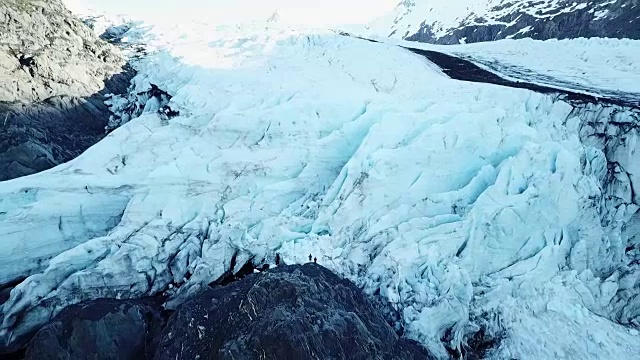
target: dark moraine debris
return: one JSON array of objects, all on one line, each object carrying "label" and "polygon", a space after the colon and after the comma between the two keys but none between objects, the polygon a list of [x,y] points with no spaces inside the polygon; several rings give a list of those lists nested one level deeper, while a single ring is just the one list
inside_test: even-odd
[{"label": "dark moraine debris", "polygon": [[523,81],[514,81],[506,79],[488,70],[482,68],[469,60],[435,51],[404,47],[408,50],[426,58],[441,68],[446,75],[454,79],[464,81],[492,84],[521,89],[525,89],[544,94],[559,95],[568,102],[574,104],[601,104],[605,106],[612,106],[630,107],[635,108],[640,107],[640,100],[626,96],[615,97],[605,96],[596,97],[588,94],[550,86],[536,84],[531,82]]},{"label": "dark moraine debris", "polygon": [[111,116],[105,130],[109,132],[140,116],[150,109],[154,109],[159,114],[160,118],[166,121],[179,116],[180,112],[171,108],[168,104],[172,98],[172,95],[161,89],[156,85],[151,83],[149,89],[137,93],[132,92],[126,95],[117,96],[121,101],[116,101],[117,105],[111,109],[118,113]]},{"label": "dark moraine debris", "polygon": [[[527,89],[536,92],[556,96],[574,105],[596,104],[606,106],[616,106],[634,108],[640,108],[640,101],[631,94],[622,94],[616,97],[610,96],[602,96],[596,97],[587,93],[565,89],[548,85],[543,85],[525,81],[516,81],[507,79],[489,70],[482,68],[473,62],[469,60],[453,55],[431,50],[427,50],[401,46],[401,47],[418,55],[422,56],[439,67],[445,74],[453,79],[470,82],[493,84],[503,86],[519,89]],[[375,43],[379,43],[379,41],[365,38],[343,32],[339,34],[343,36],[354,37],[363,40]]]},{"label": "dark moraine debris", "polygon": [[259,274],[254,274],[225,286],[219,286],[204,292],[195,299],[183,305],[172,316],[161,337],[154,359],[351,359],[432,359],[431,355],[417,343],[400,338],[393,330],[361,291],[352,283],[339,277],[321,266],[313,264],[278,267]]}]

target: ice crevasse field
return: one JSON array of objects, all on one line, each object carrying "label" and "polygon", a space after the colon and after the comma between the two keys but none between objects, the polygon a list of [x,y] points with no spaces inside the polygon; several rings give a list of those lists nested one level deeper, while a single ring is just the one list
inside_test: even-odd
[{"label": "ice crevasse field", "polygon": [[[398,47],[341,36],[329,31],[293,30],[283,27],[218,27],[195,23],[132,29],[131,40],[143,38],[152,54],[136,62],[135,91],[143,91],[153,84],[173,95],[170,104],[181,116],[163,121],[156,112],[158,104],[149,101],[145,114],[121,126],[75,160],[43,173],[1,184],[0,195],[0,280],[22,274],[30,276],[16,288],[2,309],[1,340],[29,332],[70,303],[101,297],[138,297],[166,292],[171,296],[168,306],[176,305],[225,273],[235,258],[236,270],[248,261],[272,262],[278,252],[285,263],[304,263],[311,252],[321,264],[350,279],[400,312],[405,335],[421,342],[438,357],[447,358],[446,345],[454,348],[480,328],[503,341],[490,357],[530,359],[632,359],[640,353],[639,333],[616,322],[621,311],[615,296],[635,282],[618,272],[626,237],[621,226],[603,226],[600,220],[601,180],[608,170],[604,153],[579,141],[579,121],[569,104],[531,91],[451,80],[426,59]],[[618,208],[616,218],[625,222],[637,208]]]}]

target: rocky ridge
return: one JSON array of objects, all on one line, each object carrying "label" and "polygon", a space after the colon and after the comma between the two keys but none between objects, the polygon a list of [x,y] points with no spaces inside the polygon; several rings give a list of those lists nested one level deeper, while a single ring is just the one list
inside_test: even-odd
[{"label": "rocky ridge", "polygon": [[[389,31],[386,35],[427,43],[448,44],[471,43],[513,38],[531,38],[539,40],[587,37],[602,37],[640,39],[640,6],[636,0],[601,0],[593,1],[545,0],[539,1],[517,0],[490,0],[488,4],[470,3],[465,6],[457,6],[447,3],[434,4],[426,1],[407,0],[399,3],[392,17],[385,19]],[[445,22],[441,13],[452,18]]]},{"label": "rocky ridge", "polygon": [[57,359],[61,358],[86,359],[366,359],[432,359],[431,355],[417,343],[399,337],[363,293],[352,283],[315,264],[282,266],[257,274],[252,274],[225,286],[217,285],[199,294],[191,301],[183,304],[165,323],[163,310],[151,300],[97,300],[69,307],[35,335],[26,352],[26,359]]}]

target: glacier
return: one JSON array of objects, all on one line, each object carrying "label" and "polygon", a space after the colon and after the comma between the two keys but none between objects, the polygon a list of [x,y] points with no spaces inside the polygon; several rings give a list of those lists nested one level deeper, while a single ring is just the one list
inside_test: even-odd
[{"label": "glacier", "polygon": [[636,59],[640,57],[640,47],[637,40],[596,38],[586,39],[556,40],[510,39],[461,45],[433,45],[393,39],[373,37],[377,41],[412,48],[436,51],[466,59],[506,79],[554,87],[558,89],[577,91],[600,98],[605,97],[621,100],[635,106],[640,106],[638,95],[640,91],[640,65]]},{"label": "glacier", "polygon": [[1,309],[0,347],[18,344],[69,304],[97,298],[133,298],[161,294],[168,296],[167,308],[173,308],[228,272],[238,271],[245,263],[272,263],[277,253],[285,263],[304,263],[311,252],[320,264],[350,279],[372,296],[378,296],[400,313],[405,335],[419,341],[440,358],[448,358],[447,349],[459,349],[479,329],[501,341],[488,358],[560,359],[635,358],[640,351],[638,332],[640,309],[640,241],[638,137],[638,109],[585,104],[577,105],[527,90],[452,80],[426,59],[394,45],[369,42],[324,31],[295,30],[276,26],[232,27],[196,23],[131,29],[131,38],[144,36],[153,54],[137,60],[131,94],[145,92],[153,83],[171,95],[169,105],[181,114],[173,119],[162,118],[153,103],[137,118],[123,124],[75,160],[39,174],[0,183],[0,284],[24,278]]}]

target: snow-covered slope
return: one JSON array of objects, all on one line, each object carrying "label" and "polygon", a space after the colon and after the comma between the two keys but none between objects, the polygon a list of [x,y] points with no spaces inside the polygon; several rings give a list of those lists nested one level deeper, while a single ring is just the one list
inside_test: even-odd
[{"label": "snow-covered slope", "polygon": [[591,37],[640,38],[640,8],[636,0],[603,0],[589,1],[559,0],[453,0],[445,1],[423,0],[402,0],[393,11],[369,24],[369,33],[430,43],[451,44],[490,41],[501,39],[530,37],[536,39]]},{"label": "snow-covered slope", "polygon": [[[420,341],[441,358],[448,357],[445,347],[456,348],[480,328],[499,343],[491,358],[560,359],[632,358],[640,352],[637,330],[619,324],[638,326],[639,300],[637,187],[628,176],[640,172],[633,160],[639,145],[633,110],[577,108],[548,96],[499,86],[459,82],[447,78],[432,64],[402,48],[324,33],[310,33],[279,29],[228,29],[195,24],[167,29],[155,28],[153,47],[164,49],[138,63],[134,91],[147,90],[152,82],[174,96],[169,104],[182,115],[167,121],[151,111],[119,128],[74,161],[41,174],[0,184],[0,284],[29,274],[3,306],[0,339],[5,346],[17,343],[68,304],[100,297],[138,297],[166,292],[172,307],[223,275],[234,262],[237,271],[247,261],[271,263],[278,252],[286,263],[303,263],[309,255],[400,310],[406,334]],[[624,142],[616,148],[618,167],[608,168],[609,142],[583,141],[599,131]]]}]

